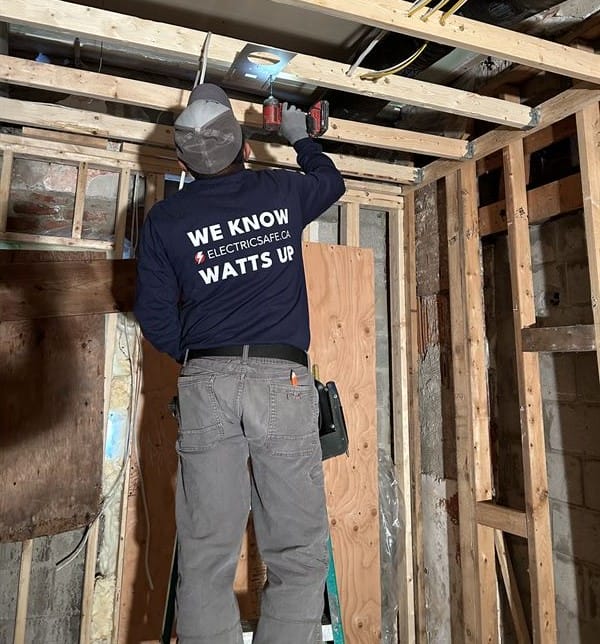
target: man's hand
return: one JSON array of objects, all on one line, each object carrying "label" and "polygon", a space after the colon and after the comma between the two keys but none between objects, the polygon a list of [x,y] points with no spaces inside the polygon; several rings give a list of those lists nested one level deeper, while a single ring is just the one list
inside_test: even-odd
[{"label": "man's hand", "polygon": [[296,107],[285,102],[282,106],[282,112],[280,130],[281,134],[293,145],[299,140],[308,137],[306,118],[306,114]]}]

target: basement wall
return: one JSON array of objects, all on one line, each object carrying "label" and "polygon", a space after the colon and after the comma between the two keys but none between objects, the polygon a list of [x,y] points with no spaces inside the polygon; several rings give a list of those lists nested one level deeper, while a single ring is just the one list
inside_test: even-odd
[{"label": "basement wall", "polygon": [[[600,387],[595,352],[540,354],[540,362],[551,515],[557,609],[558,642],[596,644],[600,627],[600,421]],[[514,349],[508,256],[506,234],[485,243],[486,299],[491,368],[490,374],[491,398],[496,402],[492,414],[497,462],[496,479],[500,502],[524,510],[518,408],[515,404],[517,388],[513,359]],[[537,325],[552,326],[593,323],[583,217],[580,211],[530,228]],[[528,609],[527,543],[517,537],[509,539],[509,546],[523,599]]]},{"label": "basement wall", "polygon": [[[460,617],[462,610],[455,439],[453,423],[451,351],[449,333],[446,225],[443,180],[415,192],[417,289],[419,312],[419,402],[422,461],[420,475],[424,549],[426,623],[426,642],[443,644],[464,642]],[[596,644],[600,630],[600,402],[600,386],[595,352],[540,354],[546,449],[550,496],[559,643]],[[489,373],[491,445],[494,461],[494,478],[498,502],[524,510],[523,478],[509,265],[506,234],[499,234],[483,241],[484,290],[490,367]],[[583,214],[578,211],[530,228],[536,309],[539,325],[550,326],[593,323]],[[530,620],[527,541],[506,535],[526,613]],[[505,612],[503,642],[512,644],[516,642],[509,614]]]}]

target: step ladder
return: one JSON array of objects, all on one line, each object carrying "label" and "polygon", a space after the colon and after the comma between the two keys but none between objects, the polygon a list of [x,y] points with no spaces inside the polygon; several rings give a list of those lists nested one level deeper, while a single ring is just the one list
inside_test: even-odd
[{"label": "step ladder", "polygon": [[[523,140],[513,141],[503,148],[507,222],[517,370],[526,510],[522,512],[495,504],[494,497],[490,448],[483,298],[478,210],[476,161],[465,163],[459,171],[446,177],[450,299],[455,396],[461,553],[463,583],[464,639],[467,644],[498,643],[498,586],[496,576],[496,558],[499,564],[518,643],[557,644],[552,548],[539,364],[538,353],[546,351],[596,351],[600,370],[600,139],[597,126],[600,118],[599,105],[595,102],[577,113],[577,128],[594,325],[536,329],[528,213],[526,169]],[[504,540],[506,532],[527,539],[531,597],[532,633],[528,628]]]},{"label": "step ladder", "polygon": [[[328,537],[329,564],[324,591],[325,595],[327,612],[329,617],[330,623],[322,625],[322,638],[324,644],[345,644],[341,615],[336,573],[333,556],[331,537]],[[177,546],[175,541],[172,559],[171,570],[165,606],[160,644],[171,644],[174,626],[176,619],[176,591],[178,575]],[[252,631],[244,631],[243,636],[243,644],[251,644],[253,635]]]}]

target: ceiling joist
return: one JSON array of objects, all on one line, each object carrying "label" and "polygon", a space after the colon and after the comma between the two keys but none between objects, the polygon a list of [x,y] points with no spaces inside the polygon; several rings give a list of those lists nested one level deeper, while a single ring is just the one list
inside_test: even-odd
[{"label": "ceiling joist", "polygon": [[[538,113],[526,106],[457,89],[398,76],[388,76],[379,81],[360,80],[360,75],[373,70],[359,68],[353,77],[346,76],[347,66],[338,62],[297,54],[277,77],[296,84],[332,89],[454,114],[517,128],[526,128],[536,124]],[[76,36],[123,44],[129,47],[179,58],[195,64],[206,36],[204,32],[77,5],[59,0],[4,0],[0,5],[0,21],[69,33]],[[242,41],[212,34],[208,55],[208,63],[211,69],[228,70],[239,51],[247,44]],[[515,41],[511,32],[511,45]],[[360,3],[363,8],[368,3]]]},{"label": "ceiling joist", "polygon": [[400,0],[379,0],[375,3],[357,0],[273,0],[279,3],[293,6],[368,25],[483,54],[522,64],[537,69],[595,83],[600,83],[600,56],[536,37],[455,15],[449,17],[444,25],[440,23],[441,10],[424,21],[420,19],[428,10],[427,5],[412,16],[407,15],[413,3]]},{"label": "ceiling joist", "polygon": [[[30,102],[0,97],[0,113],[4,122],[84,134],[140,143],[149,143],[173,150],[173,135],[171,127],[52,104]],[[336,154],[329,154],[343,175],[407,184],[416,183],[420,177],[420,170],[410,166],[386,163],[381,161]],[[253,154],[250,160],[256,163],[272,166],[297,167],[296,153],[290,146],[252,141],[251,146]]]},{"label": "ceiling joist", "polygon": [[[35,88],[159,110],[180,111],[187,103],[190,91],[73,68],[69,68],[6,56],[0,54],[0,82]],[[398,151],[412,152],[450,159],[469,158],[469,144],[463,140],[362,123],[352,122],[331,118],[329,122],[329,129],[322,138],[335,141]],[[232,99],[232,107],[237,119],[246,126],[262,128],[262,104]]]}]

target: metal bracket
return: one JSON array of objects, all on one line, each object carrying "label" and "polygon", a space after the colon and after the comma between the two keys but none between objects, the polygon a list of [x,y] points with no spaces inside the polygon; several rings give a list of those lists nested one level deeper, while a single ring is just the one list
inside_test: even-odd
[{"label": "metal bracket", "polygon": [[[223,79],[223,83],[234,87],[257,91],[269,86],[270,79],[274,79],[285,67],[296,54],[292,52],[260,45],[248,44],[237,54],[231,66]],[[261,60],[263,58],[264,62],[253,62]]]}]

